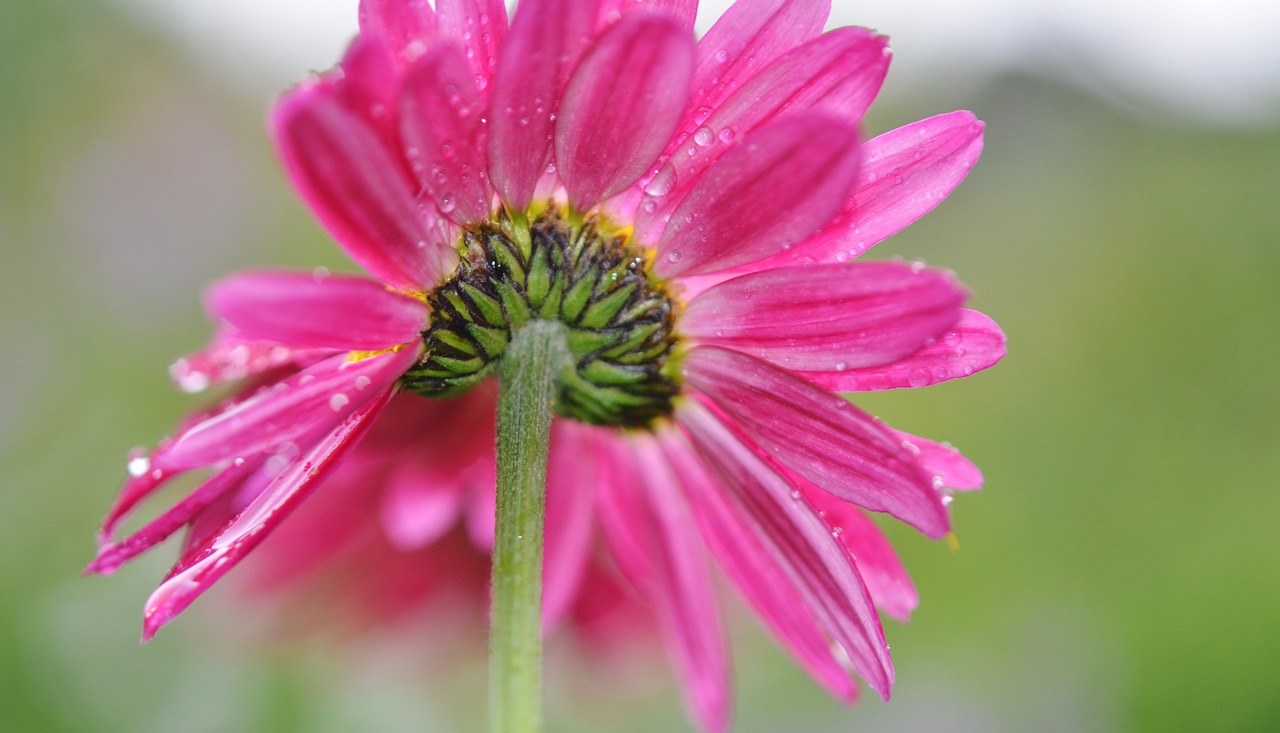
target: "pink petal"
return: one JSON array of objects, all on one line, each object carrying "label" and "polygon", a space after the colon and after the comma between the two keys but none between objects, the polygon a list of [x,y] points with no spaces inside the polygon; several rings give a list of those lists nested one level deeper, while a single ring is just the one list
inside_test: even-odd
[{"label": "pink petal", "polygon": [[543,577],[543,627],[552,628],[568,615],[577,598],[589,557],[594,531],[592,508],[601,469],[598,458],[601,448],[598,444],[596,428],[567,420],[558,420],[553,423],[547,485]]},{"label": "pink petal", "polygon": [[739,0],[729,7],[698,44],[693,99],[694,110],[700,107],[714,108],[773,60],[821,33],[830,12],[830,0]]},{"label": "pink petal", "polygon": [[729,578],[775,635],[812,677],[839,699],[852,702],[857,696],[857,687],[842,661],[833,654],[827,635],[805,603],[796,603],[805,593],[797,587],[785,560],[780,560],[772,542],[730,497],[717,480],[709,475],[688,444],[677,436],[660,436],[665,454],[676,469],[709,549]]},{"label": "pink petal", "polygon": [[746,355],[717,347],[701,346],[689,350],[683,370],[688,385],[702,394],[759,445],[763,453],[837,497],[875,511],[887,512],[934,538],[948,532],[948,517],[929,476],[925,474],[911,453],[876,420],[839,397],[785,371]]},{"label": "pink petal", "polygon": [[416,184],[374,130],[335,99],[332,90],[323,83],[301,85],[280,102],[273,113],[272,129],[288,175],[318,218],[352,258],[385,283],[404,291],[426,291],[453,270],[458,257],[447,228],[433,208],[425,208],[415,200]]},{"label": "pink petal", "polygon": [[692,31],[697,14],[698,0],[599,0],[599,18],[596,28],[601,29],[633,13],[659,13],[677,20],[683,28]]},{"label": "pink petal", "polygon": [[661,611],[666,632],[675,644],[675,660],[696,717],[708,731],[721,731],[727,728],[730,702],[728,652],[717,603],[694,518],[678,488],[677,480],[655,440],[640,435],[618,443],[613,451],[610,477],[598,504],[603,531],[617,565],[641,594]]},{"label": "pink petal", "polygon": [[787,260],[841,262],[857,256],[906,227],[940,204],[967,175],[982,151],[984,125],[969,112],[959,111],[920,121],[879,136],[863,144],[863,166],[856,184],[842,206],[840,214],[808,242],[784,255]]},{"label": "pink petal", "polygon": [[855,129],[844,122],[825,115],[814,114],[787,118],[762,128],[724,155],[705,173],[676,209],[660,240],[654,270],[661,278],[690,275],[725,269],[762,259],[804,240],[833,215],[857,174],[859,156]]},{"label": "pink petal", "polygon": [[95,558],[86,569],[86,572],[109,574],[114,572],[124,563],[141,553],[165,540],[174,532],[192,522],[197,515],[260,468],[263,463],[259,461],[229,466],[204,482],[191,493],[165,512],[124,539],[102,545]]},{"label": "pink petal", "polygon": [[435,38],[437,27],[436,15],[428,0],[360,0],[358,13],[359,27],[361,35],[373,35],[385,42],[396,55],[402,55],[412,46],[423,47]]},{"label": "pink petal", "polygon": [[169,369],[170,377],[183,392],[195,393],[225,382],[263,375],[285,367],[305,367],[335,354],[333,349],[295,349],[279,343],[247,339],[237,330],[224,323],[219,325],[208,347],[177,360]]},{"label": "pink petal", "polygon": [[248,457],[271,446],[286,443],[306,433],[339,423],[371,401],[388,391],[394,381],[417,359],[421,348],[407,348],[351,363],[342,356],[332,357],[273,386],[197,425],[176,439],[166,459],[175,469],[212,465],[239,457]]},{"label": "pink petal", "polygon": [[933,476],[935,487],[959,491],[967,491],[980,489],[985,479],[980,469],[949,444],[937,442],[901,431],[893,430],[894,434],[904,441],[909,450],[918,454],[918,462],[923,466],[925,471]]},{"label": "pink petal", "polygon": [[723,497],[732,499],[746,520],[758,528],[757,536],[771,547],[772,553],[791,579],[797,601],[805,604],[836,642],[842,646],[858,672],[886,700],[893,683],[893,668],[883,631],[869,593],[857,570],[815,511],[785,477],[775,472],[706,409],[692,401],[682,406],[677,420],[688,434],[707,468],[720,477]]},{"label": "pink petal", "polygon": [[906,621],[919,602],[918,592],[888,540],[871,519],[856,507],[810,485],[803,491],[806,498],[851,558],[878,608],[892,618]]},{"label": "pink petal", "polygon": [[[638,228],[643,233],[650,231],[649,218],[665,219],[706,169],[745,136],[781,115],[819,110],[857,125],[879,90],[888,66],[887,39],[862,28],[842,28],[818,37],[780,57],[741,86],[735,93],[714,108],[704,106],[683,123],[674,145],[666,150],[666,163],[646,187],[653,195],[645,201]],[[658,175],[671,180],[672,193],[665,192],[666,186],[653,187]]]},{"label": "pink petal", "polygon": [[412,167],[419,181],[430,192],[441,212],[459,224],[477,223],[489,217],[494,192],[489,184],[485,154],[487,143],[486,126],[482,121],[486,112],[484,100],[461,48],[450,44],[441,44],[414,63],[406,75],[400,101],[401,134]]},{"label": "pink petal", "polygon": [[493,75],[508,28],[508,18],[505,3],[501,0],[437,0],[441,37],[461,41],[473,73],[482,89],[486,88]]},{"label": "pink petal", "polygon": [[662,15],[637,14],[628,16],[604,32],[574,72],[565,91],[556,128],[555,151],[558,170],[569,195],[570,204],[581,212],[633,184],[653,163],[669,139],[687,103],[694,48],[689,29]]},{"label": "pink petal", "polygon": [[317,276],[311,273],[279,271],[249,271],[230,276],[214,284],[206,294],[206,309],[212,314],[229,322],[247,339],[275,341],[292,346],[356,350],[381,350],[416,340],[427,323],[426,305],[420,301],[391,291],[383,284],[363,277],[339,275]]},{"label": "pink petal", "polygon": [[924,386],[969,376],[996,364],[1006,354],[1004,334],[991,318],[977,311],[962,309],[960,319],[934,342],[917,352],[891,364],[850,370],[842,372],[803,372],[802,376],[828,389],[844,392],[871,391]]},{"label": "pink petal", "polygon": [[385,481],[385,489],[378,507],[380,523],[390,544],[400,551],[407,552],[432,544],[453,528],[461,514],[463,501],[463,486],[450,475],[441,475],[430,467],[415,463],[406,463],[394,467]]},{"label": "pink petal", "polygon": [[519,210],[527,209],[535,188],[550,162],[554,127],[561,89],[586,47],[597,16],[597,3],[593,0],[524,0],[518,7],[491,86],[492,93],[489,148],[490,176],[495,188],[509,207]]},{"label": "pink petal", "polygon": [[832,371],[887,364],[914,353],[958,320],[965,293],[946,273],[891,262],[872,262],[783,268],[744,275],[719,284],[698,295],[689,304],[680,322],[683,334],[698,341],[744,352],[791,370]]},{"label": "pink petal", "polygon": [[315,447],[286,469],[221,531],[186,552],[165,580],[150,597],[145,605],[143,639],[149,639],[251,551],[326,479],[340,460],[363,436],[391,395],[387,390],[347,418]]}]

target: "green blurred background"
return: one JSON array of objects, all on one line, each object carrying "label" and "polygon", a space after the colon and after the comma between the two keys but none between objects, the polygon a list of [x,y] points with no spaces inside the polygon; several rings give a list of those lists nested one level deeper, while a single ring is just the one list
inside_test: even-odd
[{"label": "green blurred background", "polygon": [[[734,605],[738,731],[1280,731],[1280,578],[1277,543],[1280,382],[1276,377],[1280,289],[1280,129],[1274,123],[1215,130],[1153,115],[1138,117],[1041,76],[1011,73],[878,107],[868,122],[870,133],[953,108],[971,108],[989,123],[984,160],[948,203],[873,254],[919,258],[956,270],[1009,335],[1010,355],[999,367],[968,380],[859,401],[898,427],[958,444],[986,470],[987,489],[955,503],[960,551],[891,528],[924,599],[910,625],[887,622],[899,675],[893,703],[868,700],[851,711],[828,701]],[[174,552],[164,547],[109,579],[78,576],[92,554],[95,527],[119,483],[128,449],[160,438],[192,401],[169,388],[164,366],[208,335],[197,297],[203,284],[236,267],[267,264],[349,268],[281,180],[261,124],[269,98],[228,85],[175,41],[96,0],[0,1],[0,554],[0,731],[441,731],[478,729],[484,706],[482,650],[440,652],[439,643],[262,644],[260,609],[245,608],[230,592],[214,591],[145,648],[137,645],[141,605]],[[688,729],[663,663],[586,673],[553,641],[549,699],[552,731]]]}]

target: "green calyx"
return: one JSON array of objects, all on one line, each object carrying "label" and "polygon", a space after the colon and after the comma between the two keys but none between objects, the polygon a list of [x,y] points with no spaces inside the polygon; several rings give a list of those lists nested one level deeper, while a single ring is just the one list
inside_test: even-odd
[{"label": "green calyx", "polygon": [[518,329],[533,320],[557,321],[566,326],[574,363],[560,374],[556,406],[558,414],[592,424],[639,428],[669,414],[679,388],[671,358],[677,342],[673,332],[676,305],[662,285],[649,277],[643,256],[628,244],[626,234],[613,233],[592,218],[574,227],[553,209],[533,219],[526,228],[506,217],[464,230],[461,262],[455,276],[426,297],[432,321],[423,335],[426,351],[423,359],[402,377],[405,388],[430,397],[459,394],[490,375]]}]

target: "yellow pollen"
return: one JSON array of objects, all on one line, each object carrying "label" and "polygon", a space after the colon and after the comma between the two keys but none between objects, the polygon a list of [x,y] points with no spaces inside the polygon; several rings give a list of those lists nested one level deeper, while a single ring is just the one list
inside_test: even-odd
[{"label": "yellow pollen", "polygon": [[949,550],[954,553],[960,549],[960,545],[957,537],[954,532],[948,532],[944,538]]},{"label": "yellow pollen", "polygon": [[398,352],[406,345],[400,344],[386,349],[370,351],[352,351],[348,353],[345,363],[349,364],[358,362],[381,355]]}]

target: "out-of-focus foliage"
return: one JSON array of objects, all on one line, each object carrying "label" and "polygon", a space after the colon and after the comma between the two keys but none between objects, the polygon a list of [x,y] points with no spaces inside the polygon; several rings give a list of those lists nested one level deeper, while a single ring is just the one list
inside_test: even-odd
[{"label": "out-of-focus foliage", "polygon": [[[739,731],[1280,730],[1280,697],[1274,693],[1280,600],[1275,531],[1280,495],[1272,486],[1280,443],[1280,383],[1273,377],[1280,310],[1280,218],[1274,215],[1280,129],[1227,133],[1128,119],[1090,99],[1031,79],[992,81],[977,97],[912,101],[912,109],[878,109],[868,133],[958,106],[972,108],[989,123],[985,158],[952,200],[874,255],[916,257],[956,270],[1009,335],[1010,357],[996,369],[963,382],[857,400],[904,430],[953,440],[987,471],[988,489],[955,502],[959,552],[893,528],[924,601],[910,625],[888,624],[899,673],[896,699],[847,711],[830,702],[747,622],[738,629]],[[437,654],[431,644],[328,646],[317,642],[254,647],[258,615],[220,588],[147,647],[136,646],[142,601],[165,569],[163,549],[110,579],[78,577],[91,555],[94,527],[121,478],[128,449],[160,438],[191,401],[168,388],[163,366],[207,334],[198,306],[200,285],[236,267],[265,264],[348,267],[281,182],[260,124],[267,100],[239,98],[173,48],[89,0],[0,1],[0,396],[0,729],[8,731],[301,731],[474,729],[484,713],[482,652]],[[670,730],[685,725],[664,673],[589,674],[553,639],[550,700],[554,730]]]}]

